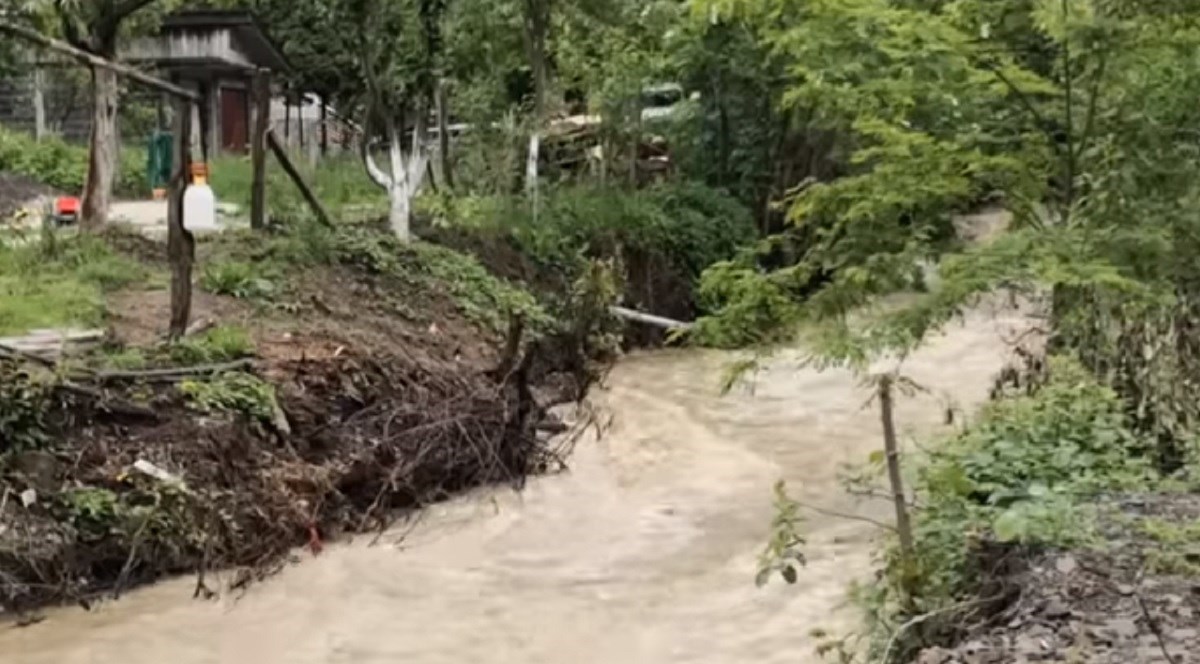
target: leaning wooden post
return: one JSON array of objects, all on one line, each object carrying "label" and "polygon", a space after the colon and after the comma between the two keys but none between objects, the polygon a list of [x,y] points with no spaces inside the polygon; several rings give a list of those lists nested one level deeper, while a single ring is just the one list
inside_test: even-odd
[{"label": "leaning wooden post", "polygon": [[310,207],[318,221],[328,227],[334,227],[331,218],[315,194],[304,180],[299,171],[291,161],[284,147],[280,142],[273,131],[267,131],[267,144],[275,156],[280,165],[291,179]]},{"label": "leaning wooden post", "polygon": [[880,403],[886,463],[895,511],[901,551],[907,562],[912,560],[914,549],[913,534],[907,508],[907,501],[904,489],[900,463],[900,454],[894,419],[893,385],[894,377],[888,373],[878,377],[878,395]]},{"label": "leaning wooden post", "polygon": [[189,322],[192,293],[192,267],[194,259],[194,238],[185,226],[184,211],[184,194],[190,180],[191,162],[192,107],[186,99],[177,99],[175,105],[173,165],[168,206],[168,254],[171,271],[171,315],[168,335],[170,339],[178,339],[184,336]]},{"label": "leaning wooden post", "polygon": [[267,132],[270,127],[270,71],[261,68],[254,76],[252,87],[253,101],[255,108],[255,119],[251,147],[252,168],[253,172],[250,224],[253,229],[266,229],[266,168]]}]

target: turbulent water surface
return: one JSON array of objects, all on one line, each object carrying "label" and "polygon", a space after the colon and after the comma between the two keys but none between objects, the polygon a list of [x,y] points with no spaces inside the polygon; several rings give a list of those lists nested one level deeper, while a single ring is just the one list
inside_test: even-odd
[{"label": "turbulent water surface", "polygon": [[[748,388],[720,398],[720,376],[733,355],[667,351],[627,357],[597,396],[614,420],[605,438],[580,442],[568,473],[533,480],[522,494],[490,489],[426,511],[415,525],[369,546],[366,540],[330,549],[235,597],[213,602],[191,601],[192,579],[163,582],[92,611],[54,610],[45,622],[24,629],[0,625],[0,661],[24,663],[275,664],[394,662],[587,663],[660,664],[665,662],[752,663],[815,661],[811,629],[844,630],[853,624],[852,612],[843,607],[847,583],[870,574],[869,555],[876,528],[866,523],[812,513],[807,526],[809,564],[794,587],[775,582],[758,590],[752,580],[771,514],[771,484],[787,478],[798,498],[837,511],[889,515],[885,505],[857,505],[840,490],[836,475],[841,463],[863,461],[880,443],[876,411],[862,408],[868,394],[848,372],[797,369],[795,357],[777,357]],[[901,400],[897,417],[905,431],[930,432],[941,426],[948,402],[967,409],[981,401],[1007,355],[1005,342],[1019,323],[1015,314],[977,314],[952,327],[905,363],[905,372],[931,392]]]}]

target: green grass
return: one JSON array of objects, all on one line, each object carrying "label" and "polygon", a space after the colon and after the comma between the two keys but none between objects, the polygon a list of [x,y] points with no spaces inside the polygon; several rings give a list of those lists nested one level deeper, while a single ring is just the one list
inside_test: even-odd
[{"label": "green grass", "polygon": [[18,246],[0,244],[0,334],[9,335],[23,334],[33,329],[69,326],[94,326],[102,323],[104,316],[104,293],[150,277],[149,270],[140,264],[114,253],[102,239],[85,235],[70,235],[60,236],[52,234],[42,241]]},{"label": "green grass", "polygon": [[[385,192],[370,181],[360,160],[347,156],[331,156],[323,158],[314,169],[302,155],[293,155],[292,159],[318,198],[335,218],[372,216],[387,211],[387,198]],[[252,167],[248,157],[227,156],[218,158],[211,164],[210,183],[219,201],[236,204],[248,213],[251,201]],[[267,168],[267,195],[269,216],[274,219],[294,219],[311,217],[311,212],[298,190],[273,157],[269,157]]]}]

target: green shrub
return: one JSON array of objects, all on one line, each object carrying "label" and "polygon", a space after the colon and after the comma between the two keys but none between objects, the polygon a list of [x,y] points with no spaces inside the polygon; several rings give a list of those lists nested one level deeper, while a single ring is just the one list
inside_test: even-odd
[{"label": "green shrub", "polygon": [[38,448],[47,441],[45,417],[50,395],[49,386],[38,380],[13,361],[0,359],[0,454]]},{"label": "green shrub", "polygon": [[245,330],[234,326],[217,326],[200,335],[183,339],[171,345],[167,351],[172,362],[183,365],[195,365],[230,361],[250,356],[254,351],[253,343]]},{"label": "green shrub", "polygon": [[[918,471],[915,492],[920,507],[913,513],[916,561],[902,561],[895,548],[888,549],[885,579],[860,595],[869,600],[873,634],[886,643],[890,631],[917,612],[936,611],[962,601],[978,588],[981,546],[988,541],[1029,546],[1074,546],[1090,542],[1094,536],[1088,499],[1102,491],[1148,488],[1154,476],[1146,448],[1128,429],[1122,403],[1112,390],[1102,386],[1073,360],[1051,360],[1050,381],[1031,395],[1003,397],[986,408],[977,422],[930,453],[928,462]],[[924,629],[925,639],[937,639],[938,627],[932,623]],[[947,612],[945,629],[951,630],[955,613]],[[920,643],[905,643],[908,654]]]},{"label": "green shrub", "polygon": [[256,420],[267,422],[272,421],[277,405],[274,386],[252,375],[242,372],[226,372],[206,381],[195,380],[183,381],[178,388],[188,399],[190,406],[206,412],[223,412],[241,414]]},{"label": "green shrub", "polygon": [[[86,175],[88,160],[87,146],[70,144],[52,136],[39,141],[30,135],[0,127],[0,171],[9,171],[24,175],[68,194],[81,194]],[[136,196],[148,193],[144,152],[135,145],[126,145],[120,152],[120,161],[115,188],[119,195]]]},{"label": "green shrub", "polygon": [[692,284],[709,265],[733,257],[737,250],[754,239],[756,231],[749,211],[722,192],[694,183],[668,183],[636,191],[584,186],[563,187],[546,192],[535,215],[527,197],[495,198],[468,197],[456,199],[429,197],[421,201],[420,210],[436,217],[435,222],[473,230],[510,234],[522,251],[549,274],[561,274],[567,284],[583,270],[587,259],[637,255],[657,269],[673,273]]},{"label": "green shrub", "polygon": [[269,297],[277,292],[274,281],[266,276],[262,267],[253,263],[237,261],[216,261],[206,265],[201,280],[201,286],[206,290],[216,294],[227,295],[241,299],[253,299]]}]

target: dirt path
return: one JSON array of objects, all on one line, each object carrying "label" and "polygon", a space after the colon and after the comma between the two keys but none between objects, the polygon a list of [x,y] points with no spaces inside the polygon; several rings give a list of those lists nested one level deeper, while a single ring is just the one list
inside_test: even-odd
[{"label": "dirt path", "polygon": [[[484,492],[428,511],[400,545],[354,543],[294,567],[235,602],[192,603],[190,578],[160,584],[90,613],[63,610],[30,629],[0,629],[0,657],[4,662],[69,664],[100,661],[245,664],[407,662],[584,663],[659,664],[670,662],[771,664],[815,661],[809,630],[845,628],[852,619],[842,606],[846,584],[869,573],[870,525],[814,515],[810,523],[809,565],[793,588],[777,582],[756,590],[752,578],[771,512],[769,487],[780,476],[790,480],[801,498],[840,510],[855,508],[834,479],[840,463],[861,461],[877,446],[879,425],[873,411],[860,410],[867,397],[850,374],[795,370],[793,358],[780,358],[747,390],[720,399],[716,386],[729,354],[663,351],[627,359],[615,372],[604,398],[616,417],[611,434],[600,442],[581,443],[570,474],[537,479],[520,496],[506,491]],[[1007,351],[1000,339],[1020,323],[1014,314],[1000,319],[976,313],[908,361],[905,371],[934,394],[901,402],[898,416],[905,429],[929,431],[942,423],[945,395],[966,408],[981,402]]]}]

